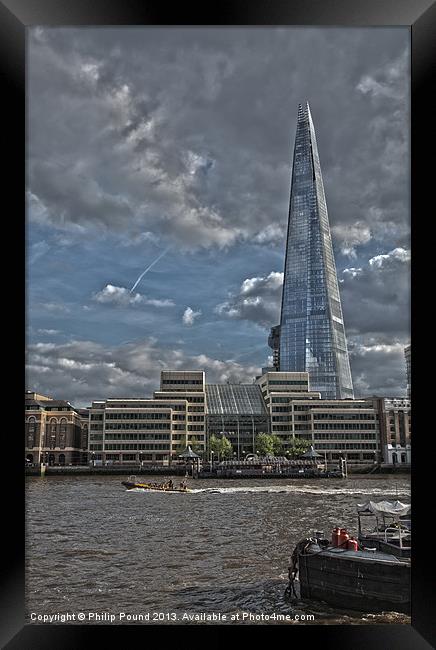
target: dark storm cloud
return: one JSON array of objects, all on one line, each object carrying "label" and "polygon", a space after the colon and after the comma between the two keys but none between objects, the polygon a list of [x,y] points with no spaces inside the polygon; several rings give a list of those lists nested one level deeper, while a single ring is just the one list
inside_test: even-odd
[{"label": "dark storm cloud", "polygon": [[221,315],[232,319],[247,320],[255,323],[267,328],[280,319],[280,308],[283,280],[283,273],[276,272],[272,272],[266,277],[257,277],[249,278],[244,281],[239,289],[238,293],[230,294],[229,299],[216,307],[215,312]]},{"label": "dark storm cloud", "polygon": [[[397,248],[386,253],[375,256],[361,267],[350,267],[343,270],[339,276],[340,290],[346,327],[349,336],[369,334],[406,336],[410,329],[410,252],[402,248]],[[216,312],[229,318],[251,321],[268,328],[277,323],[280,316],[280,308],[282,293],[283,273],[271,272],[267,277],[246,278],[237,292],[230,294],[229,300],[216,307]]]},{"label": "dark storm cloud", "polygon": [[[377,394],[386,395],[402,395],[406,389],[405,376],[404,347],[410,340],[410,252],[402,248],[397,248],[389,252],[375,256],[361,267],[349,267],[340,274],[340,288],[353,378],[356,396]],[[228,301],[217,306],[216,313],[229,318],[251,321],[267,329],[279,322],[283,277],[283,273],[272,273],[267,277],[251,278],[244,281],[237,293],[231,294]]]},{"label": "dark storm cloud", "polygon": [[[29,378],[40,384],[39,390],[81,401],[121,394],[142,395],[142,387],[157,387],[161,367],[206,367],[216,381],[251,379],[259,369],[236,364],[238,321],[267,328],[278,322],[283,264],[277,264],[277,253],[285,250],[292,153],[298,103],[309,100],[315,126],[335,251],[339,260],[339,280],[356,394],[404,394],[402,347],[409,339],[409,125],[409,38],[408,29],[258,28],[86,28],[30,28],[28,55],[28,216],[39,232],[50,231],[50,242],[34,241],[30,249],[32,268],[45,268],[57,241],[86,247],[90,276],[95,242],[114,241],[127,256],[149,243],[159,246],[172,244],[178,252],[220,248],[228,267],[219,286],[236,288],[216,299],[215,317],[228,324],[228,362],[156,347],[152,342],[102,347],[98,322],[106,315],[96,312],[95,341],[79,341],[63,346],[35,343],[30,352]],[[135,316],[148,298],[127,296],[126,280],[111,284],[110,259],[104,261],[108,276],[93,290],[95,310],[126,303]],[[252,270],[250,251],[256,246],[272,263]],[[167,289],[161,289],[148,305],[170,307]],[[233,278],[231,252],[235,253],[248,271]],[[63,309],[57,299],[44,295],[45,313]],[[171,318],[180,320],[180,309],[165,309],[162,335]],[[206,307],[180,295],[184,307],[191,304],[207,321]],[[83,307],[70,305],[71,318]],[[53,329],[49,319],[36,327]],[[187,286],[194,280],[187,271],[184,281]],[[204,272],[203,281],[207,286],[212,276]],[[145,264],[138,256],[138,269]]]},{"label": "dark storm cloud", "polygon": [[261,370],[255,366],[243,366],[234,360],[216,360],[204,355],[188,355],[180,349],[159,348],[154,339],[147,339],[110,348],[92,341],[76,340],[61,344],[49,343],[37,343],[28,346],[26,373],[27,388],[60,399],[68,399],[76,406],[88,406],[92,400],[113,397],[137,397],[152,396],[153,391],[159,389],[160,381],[160,371],[164,369],[200,369],[206,371],[207,381],[212,383],[239,382],[251,382],[253,377]]},{"label": "dark storm cloud", "polygon": [[30,142],[30,189],[39,204],[38,217],[65,229],[72,223],[118,231],[128,237],[147,231],[174,240],[184,248],[228,246],[247,238],[282,245],[277,233],[282,232],[286,222],[292,148],[297,104],[309,98],[316,126],[330,215],[337,239],[349,252],[346,230],[352,225],[356,242],[369,240],[365,234],[359,236],[359,227],[379,239],[400,236],[391,246],[401,245],[408,233],[407,212],[407,143],[408,51],[406,30],[267,29],[36,29],[31,30],[29,54]]},{"label": "dark storm cloud", "polygon": [[359,345],[350,340],[349,344],[350,362],[353,379],[355,396],[359,397],[368,395],[397,396],[405,395],[406,389],[406,369],[404,353],[404,344],[408,342],[407,339],[402,343]]},{"label": "dark storm cloud", "polygon": [[374,334],[407,337],[410,327],[410,253],[404,249],[398,248],[383,255],[379,255],[369,260],[368,264],[361,268],[345,269],[342,274],[342,280],[340,287],[344,315],[347,331],[351,334]]}]

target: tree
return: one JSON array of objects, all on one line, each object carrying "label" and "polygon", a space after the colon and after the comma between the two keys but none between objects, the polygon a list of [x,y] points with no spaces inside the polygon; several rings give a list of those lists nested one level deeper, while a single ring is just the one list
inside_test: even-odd
[{"label": "tree", "polygon": [[280,437],[275,434],[271,434],[270,437],[272,439],[273,455],[278,456],[283,454],[284,453],[283,448],[283,443]]},{"label": "tree", "polygon": [[269,434],[265,433],[259,433],[256,437],[255,442],[256,446],[256,450],[260,456],[270,456],[274,455],[275,451],[275,437]]},{"label": "tree", "polygon": [[203,446],[199,441],[197,437],[193,437],[190,441],[190,445],[193,452],[199,454],[197,455],[203,456],[203,452],[204,452]]},{"label": "tree", "polygon": [[287,451],[291,458],[295,459],[301,456],[307,451],[310,446],[310,441],[304,440],[296,440],[292,441]]},{"label": "tree", "polygon": [[230,441],[224,436],[218,438],[214,435],[212,435],[209,440],[209,445],[210,451],[215,452],[213,453],[219,455],[220,459],[232,457],[233,453],[233,447]]},{"label": "tree", "polygon": [[232,457],[233,453],[233,447],[229,439],[224,436],[223,436],[220,441],[221,442],[220,449],[220,455],[223,459]]},{"label": "tree", "polygon": [[221,441],[214,435],[212,435],[209,440],[209,448],[211,452],[212,450],[215,454],[219,453]]}]

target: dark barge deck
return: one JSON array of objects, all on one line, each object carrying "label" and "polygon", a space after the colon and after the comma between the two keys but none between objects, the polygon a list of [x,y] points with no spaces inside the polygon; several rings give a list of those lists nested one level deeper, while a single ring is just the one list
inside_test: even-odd
[{"label": "dark barge deck", "polygon": [[300,587],[300,594],[302,598],[321,600],[333,605],[355,610],[376,612],[393,611],[410,614],[410,577],[411,565],[409,560],[397,558],[383,552],[344,550],[340,548],[330,548],[323,550],[298,554],[298,568]]}]

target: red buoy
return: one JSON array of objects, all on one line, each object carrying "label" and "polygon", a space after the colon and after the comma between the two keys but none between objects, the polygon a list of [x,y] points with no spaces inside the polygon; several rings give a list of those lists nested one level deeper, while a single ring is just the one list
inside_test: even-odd
[{"label": "red buoy", "polygon": [[349,539],[349,536],[346,529],[342,527],[339,531],[338,542],[338,546],[340,546],[343,548],[347,548],[347,543]]},{"label": "red buoy", "polygon": [[332,536],[331,541],[333,547],[337,547],[339,544],[339,540],[340,530],[342,530],[338,527],[335,527],[332,532]]},{"label": "red buoy", "polygon": [[347,550],[359,551],[358,550],[358,544],[357,540],[353,537],[351,537],[347,542],[347,547],[346,545]]}]

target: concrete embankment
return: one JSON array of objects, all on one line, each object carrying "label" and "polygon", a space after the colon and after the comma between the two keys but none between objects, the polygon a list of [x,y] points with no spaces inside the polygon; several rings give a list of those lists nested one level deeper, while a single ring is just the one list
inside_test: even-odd
[{"label": "concrete embankment", "polygon": [[[170,475],[185,476],[186,472],[186,467],[151,467],[147,468],[131,467],[99,467],[77,466],[58,467],[48,466],[45,473],[48,476],[79,475],[126,475],[130,474],[141,475]],[[34,476],[39,476],[41,472],[39,467],[25,467],[25,475]]]},{"label": "concrete embankment", "polygon": [[[167,476],[180,476],[191,475],[191,469],[183,466],[159,467],[105,467],[71,466],[62,467],[56,466],[47,466],[45,476],[98,475],[119,475],[125,476],[130,474],[140,476],[162,475]],[[214,478],[245,479],[253,479],[320,478],[342,478],[338,475],[327,476],[323,473],[316,474],[308,471],[304,473],[279,473],[275,472],[255,473],[240,473],[233,472],[226,474],[207,471],[203,471],[195,478],[206,479]],[[375,468],[371,467],[348,468],[348,477],[358,475],[406,474],[410,473],[410,467],[387,467],[379,466]],[[40,476],[40,467],[25,467],[25,476]]]}]

